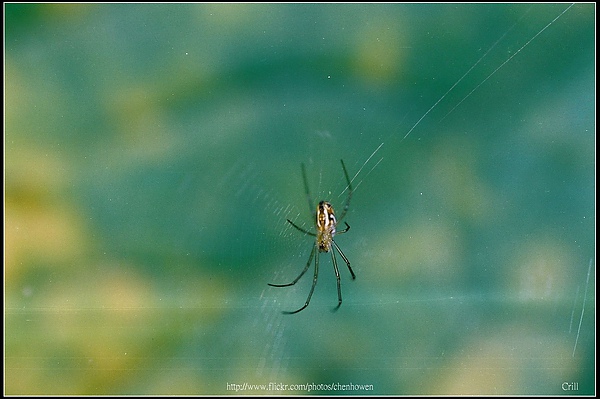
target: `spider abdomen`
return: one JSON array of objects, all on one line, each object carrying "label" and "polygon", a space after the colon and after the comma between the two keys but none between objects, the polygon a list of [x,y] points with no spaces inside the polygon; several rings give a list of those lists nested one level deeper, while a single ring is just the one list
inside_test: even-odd
[{"label": "spider abdomen", "polygon": [[336,232],[336,226],[337,222],[334,210],[331,204],[326,201],[321,201],[318,205],[316,215],[317,243],[320,252],[329,252],[331,249],[333,238]]}]

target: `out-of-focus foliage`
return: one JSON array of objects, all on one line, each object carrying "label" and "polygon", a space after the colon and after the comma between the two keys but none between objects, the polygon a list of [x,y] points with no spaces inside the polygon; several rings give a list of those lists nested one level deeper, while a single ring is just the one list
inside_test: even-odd
[{"label": "out-of-focus foliage", "polygon": [[[161,394],[592,394],[595,386],[595,92],[595,7],[587,5],[548,4],[536,5],[506,4],[5,4],[5,393],[10,395]],[[299,166],[304,161],[313,196],[341,207],[345,197],[340,158],[345,161],[356,188],[346,220],[353,228],[337,239],[358,274],[354,282],[341,264],[344,304],[334,313],[337,297],[328,253],[321,256],[319,281],[310,307],[293,317],[280,314],[304,304],[313,271],[292,288],[268,288],[267,283],[290,282],[305,266],[312,242],[286,223],[287,218],[311,228]]]}]

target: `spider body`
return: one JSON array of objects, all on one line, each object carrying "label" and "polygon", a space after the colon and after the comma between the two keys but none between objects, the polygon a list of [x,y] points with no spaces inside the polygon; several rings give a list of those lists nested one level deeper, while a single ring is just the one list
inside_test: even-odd
[{"label": "spider body", "polygon": [[[352,193],[352,186],[345,167],[343,160],[341,162],[347,185],[348,194],[345,205],[338,221],[332,205],[326,201],[320,201],[316,209],[315,227],[316,233],[309,232],[298,226],[288,219],[287,220],[292,226],[306,235],[315,236],[315,241],[308,261],[304,269],[296,279],[290,283],[286,284],[267,284],[276,287],[285,287],[294,285],[307,271],[313,259],[315,260],[315,267],[312,287],[304,306],[295,311],[283,313],[290,314],[297,313],[306,308],[309,304],[317,282],[319,261],[319,253],[324,252],[331,252],[333,266],[337,281],[338,303],[336,310],[341,306],[342,301],[340,275],[335,254],[336,250],[345,262],[353,279],[356,278],[349,261],[335,241],[334,236],[348,231],[350,227],[345,221],[346,229],[339,231],[336,230],[338,222],[342,220],[346,214],[348,210]],[[312,213],[312,202],[309,191],[304,164],[302,164],[302,172],[307,199]]]},{"label": "spider body", "polygon": [[318,205],[316,213],[316,228],[317,232],[316,239],[319,250],[319,252],[329,252],[332,246],[333,238],[336,232],[336,225],[337,223],[334,210],[330,203],[322,200]]}]

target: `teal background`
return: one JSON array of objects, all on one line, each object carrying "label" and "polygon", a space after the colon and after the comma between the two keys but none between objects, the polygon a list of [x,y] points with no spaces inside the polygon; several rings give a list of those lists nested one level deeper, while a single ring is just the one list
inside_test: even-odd
[{"label": "teal background", "polygon": [[[228,394],[469,394],[548,395],[595,393],[595,6],[591,4],[359,4],[5,4],[5,395]],[[354,282],[338,256],[344,302],[336,313],[337,293],[329,254],[321,254],[319,280],[310,306],[294,316],[280,313],[303,305],[311,285],[312,269],[292,288],[269,287],[267,283],[287,283],[297,276],[307,262],[313,240],[287,225],[287,217],[310,230],[313,224],[304,193],[300,164],[305,163],[313,200],[329,199],[339,212],[346,197],[342,158],[356,187],[346,220],[352,230],[336,238],[358,277]],[[339,384],[334,392],[325,386],[299,387],[293,384]],[[272,390],[268,383],[288,384],[286,391]],[[370,390],[340,388],[365,383]]]}]

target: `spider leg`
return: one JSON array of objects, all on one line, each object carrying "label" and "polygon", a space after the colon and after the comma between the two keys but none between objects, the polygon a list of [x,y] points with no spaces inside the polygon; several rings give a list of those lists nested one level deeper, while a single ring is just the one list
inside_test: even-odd
[{"label": "spider leg", "polygon": [[[294,314],[299,312],[306,308],[309,304],[315,288],[317,282],[318,274],[319,257],[317,253],[317,256],[315,256],[315,268],[312,286],[306,301],[304,305],[300,308],[294,311],[285,311],[282,313],[287,314]],[[311,258],[314,253],[317,247],[316,243],[311,254]],[[310,259],[309,262],[310,264]]]},{"label": "spider leg", "polygon": [[286,220],[294,227],[298,230],[307,235],[316,236],[316,234],[308,231],[298,226],[288,219]]},{"label": "spider leg", "polygon": [[347,232],[350,228],[351,227],[347,224],[349,223],[344,222],[346,226],[346,228],[344,230],[336,232],[336,234],[342,234]]},{"label": "spider leg", "polygon": [[338,300],[338,305],[332,310],[335,311],[341,306],[342,302],[341,288],[340,275],[338,268],[334,250],[331,251],[332,256],[332,260],[336,277],[337,282]]},{"label": "spider leg", "polygon": [[306,194],[309,206],[309,209],[312,214],[313,211],[313,206],[314,206],[310,195],[307,177],[306,176],[306,172],[304,163],[302,163],[301,166],[303,179],[304,183],[305,193]]},{"label": "spider leg", "polygon": [[350,263],[348,259],[338,245],[333,239],[332,241],[333,243],[335,248],[339,253],[343,259],[347,266],[352,276],[353,281],[356,277],[350,265]]},{"label": "spider leg", "polygon": [[352,185],[350,180],[344,163],[342,159],[341,162],[343,170],[347,183],[348,194],[345,205],[338,220],[339,221],[341,221],[345,216],[349,208],[350,202],[353,192]]},{"label": "spider leg", "polygon": [[269,286],[278,287],[285,287],[294,285],[306,272],[310,266],[312,260],[316,250],[316,246],[314,246],[312,250],[308,261],[304,269],[297,278],[292,281],[291,283],[285,284],[274,284],[268,283]]}]

